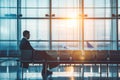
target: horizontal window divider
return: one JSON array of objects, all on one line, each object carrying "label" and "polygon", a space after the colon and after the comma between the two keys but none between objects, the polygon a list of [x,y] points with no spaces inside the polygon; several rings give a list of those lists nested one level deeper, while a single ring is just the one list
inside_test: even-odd
[{"label": "horizontal window divider", "polygon": [[18,19],[51,19],[49,18],[44,18],[40,17],[42,18],[36,17],[22,17]]},{"label": "horizontal window divider", "polygon": [[[36,9],[40,8],[43,9],[48,8],[49,10],[49,6],[47,7],[41,7],[43,6],[39,7],[38,6],[34,7],[30,7],[26,6],[23,7],[24,6],[18,7],[19,8],[23,9],[21,8],[25,9],[29,8],[27,9]],[[52,7],[52,9],[66,9],[77,8],[78,8],[78,9],[83,7],[81,6],[77,7],[73,6],[69,7],[65,6],[67,7],[61,7],[55,6],[57,7]],[[120,7],[104,7],[106,6],[102,7],[97,7],[93,6],[95,7],[91,7],[87,6],[89,7],[84,7],[84,9],[87,8],[91,8],[91,9],[95,8],[93,9],[98,8],[104,8],[102,9],[111,8],[109,9],[114,8],[120,8]],[[6,7],[2,6],[0,8],[17,8],[17,4],[16,6],[10,6]]]},{"label": "horizontal window divider", "polygon": [[88,18],[83,18],[86,19],[117,19],[115,18],[119,19],[120,19],[120,18],[114,17],[90,17]]},{"label": "horizontal window divider", "polygon": [[[33,17],[23,17],[19,19],[67,19],[65,20],[70,19],[79,19],[77,20],[81,19],[83,18],[80,18],[68,18],[62,17],[50,18],[45,18]],[[116,19],[116,18],[115,16],[115,18],[113,17],[114,18],[110,17],[105,17],[107,18],[103,17],[91,17],[89,18],[84,18],[83,19]],[[117,19],[120,19],[120,18],[117,18]]]},{"label": "horizontal window divider", "polygon": [[19,7],[17,8],[26,9],[49,9],[49,7]]},{"label": "horizontal window divider", "polygon": [[0,17],[0,19],[17,19],[17,17]]},{"label": "horizontal window divider", "polygon": [[[32,41],[39,41],[37,42],[43,41],[48,42],[46,41],[50,42],[48,41],[55,42],[82,42],[82,40],[29,40]],[[115,40],[84,40],[84,42],[113,42],[117,40]],[[120,40],[119,39],[119,41],[120,41]]]},{"label": "horizontal window divider", "polygon": [[[36,42],[37,41],[37,42],[41,41],[50,42],[48,41],[57,42],[82,42],[82,40],[29,40],[30,41]],[[116,42],[116,40],[84,40],[84,42]],[[16,40],[0,40],[1,41],[18,41]],[[117,41],[120,42],[120,40]],[[20,41],[20,40],[19,39],[19,41]]]},{"label": "horizontal window divider", "polygon": [[[75,19],[79,19],[77,20],[81,19],[83,19],[81,18],[70,18],[66,17],[68,18],[62,17],[50,18],[51,17],[46,18],[42,17],[21,17],[19,18],[18,16],[18,19],[62,19],[67,20],[72,19],[70,20]],[[82,18],[84,19],[120,19],[120,17],[112,17],[114,18],[110,17],[105,17],[107,18],[103,17],[87,17],[89,18]],[[0,19],[17,19],[17,15],[16,17],[0,17]]]},{"label": "horizontal window divider", "polygon": [[18,41],[16,40],[0,40],[1,41]]}]

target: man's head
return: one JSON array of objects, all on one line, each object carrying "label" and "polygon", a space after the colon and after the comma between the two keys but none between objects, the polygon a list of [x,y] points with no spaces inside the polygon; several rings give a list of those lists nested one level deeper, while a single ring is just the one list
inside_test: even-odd
[{"label": "man's head", "polygon": [[23,31],[23,36],[28,39],[30,38],[30,32],[28,30],[24,30],[26,31]]}]

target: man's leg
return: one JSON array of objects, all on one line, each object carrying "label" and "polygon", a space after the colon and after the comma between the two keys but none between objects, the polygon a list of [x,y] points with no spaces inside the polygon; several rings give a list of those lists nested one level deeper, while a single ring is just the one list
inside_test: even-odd
[{"label": "man's leg", "polygon": [[52,63],[52,62],[47,65],[49,65],[49,69],[51,69],[56,67],[60,64],[58,63]]},{"label": "man's leg", "polygon": [[[51,58],[53,57],[49,55],[44,51],[39,51],[41,52],[37,51],[36,51],[34,55],[34,58],[37,60],[42,59],[49,62],[49,61],[56,60],[53,58]],[[47,71],[48,65],[50,69],[51,69],[58,66],[59,64],[50,63],[50,64],[43,63],[42,75],[44,79],[45,77],[45,71],[47,75],[47,76],[52,74],[52,72],[48,70]]]},{"label": "man's leg", "polygon": [[52,75],[52,72],[47,70],[48,66],[47,63],[43,63],[42,75],[43,79],[43,80],[47,80],[47,77],[50,75]]}]

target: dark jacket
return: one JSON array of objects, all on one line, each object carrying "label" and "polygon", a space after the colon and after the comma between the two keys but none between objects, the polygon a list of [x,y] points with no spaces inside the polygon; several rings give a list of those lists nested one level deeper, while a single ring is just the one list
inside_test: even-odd
[{"label": "dark jacket", "polygon": [[20,49],[21,50],[35,50],[33,48],[27,39],[23,38],[22,39],[20,43],[20,47],[19,45]]},{"label": "dark jacket", "polygon": [[[22,53],[22,50],[30,50],[34,51],[33,47],[31,45],[27,39],[23,38],[22,39],[20,43],[19,47]],[[27,68],[29,67],[29,63],[25,62],[24,62],[22,66],[21,64],[22,67]],[[20,54],[25,55],[23,53]]]}]

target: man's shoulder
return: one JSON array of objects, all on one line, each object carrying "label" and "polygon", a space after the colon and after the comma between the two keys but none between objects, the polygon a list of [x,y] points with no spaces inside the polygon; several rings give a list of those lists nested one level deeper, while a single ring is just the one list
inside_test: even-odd
[{"label": "man's shoulder", "polygon": [[23,41],[28,41],[24,38],[22,38]]},{"label": "man's shoulder", "polygon": [[24,38],[22,38],[21,42],[29,42]]}]

